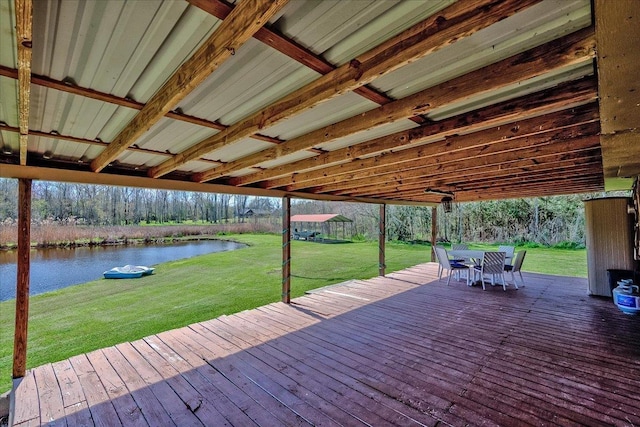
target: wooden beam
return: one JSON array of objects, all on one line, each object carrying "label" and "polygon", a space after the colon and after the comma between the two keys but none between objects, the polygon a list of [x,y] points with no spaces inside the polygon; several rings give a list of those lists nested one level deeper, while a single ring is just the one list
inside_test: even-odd
[{"label": "wooden beam", "polygon": [[30,255],[31,192],[32,182],[30,179],[20,179],[18,183],[18,245],[17,274],[15,319],[14,346],[13,357],[13,378],[15,379],[24,377],[26,371],[27,351],[27,341],[29,310]]},{"label": "wooden beam", "polygon": [[334,192],[339,195],[356,195],[363,196],[373,194],[380,197],[385,194],[402,193],[413,191],[423,191],[427,188],[440,189],[448,191],[455,191],[461,183],[467,184],[473,182],[501,179],[547,171],[553,175],[556,168],[581,167],[589,167],[595,170],[602,170],[601,164],[600,149],[599,147],[579,150],[569,153],[554,154],[534,159],[522,159],[497,165],[474,167],[467,169],[461,174],[453,171],[442,174],[430,174],[428,170],[416,170],[418,176],[396,181],[392,181],[376,184],[349,188]]},{"label": "wooden beam", "polygon": [[379,211],[379,264],[379,276],[385,276],[386,262],[385,252],[386,234],[386,204],[380,204]]},{"label": "wooden beam", "polygon": [[178,69],[130,122],[125,126],[111,143],[91,164],[93,170],[99,172],[132,144],[203,81],[238,49],[282,7],[286,4],[288,0],[243,0],[229,15],[214,32],[196,51],[193,56],[183,63]]},{"label": "wooden beam", "polygon": [[26,165],[27,161],[28,133],[30,105],[30,89],[32,57],[32,29],[33,9],[32,0],[15,0],[16,26],[18,61],[18,118],[20,131],[19,142],[20,165]]},{"label": "wooden beam", "polygon": [[[49,77],[31,73],[31,84],[53,89],[63,92],[96,100],[112,104],[137,110],[142,110],[145,104],[136,101],[129,98],[125,98],[79,86],[69,81],[62,81],[53,79]],[[170,111],[165,114],[165,117],[213,129],[220,130],[227,129],[224,125],[197,117],[174,111]],[[0,65],[0,76],[18,79],[18,70]]]},{"label": "wooden beam", "polygon": [[285,195],[282,200],[282,282],[282,302],[290,304],[291,274],[291,214],[290,197]]},{"label": "wooden beam", "polygon": [[597,99],[597,82],[592,76],[575,81],[565,83],[549,89],[520,97],[456,116],[434,123],[429,123],[417,128],[399,132],[305,159],[228,180],[231,185],[245,185],[263,181],[262,188],[277,188],[292,183],[286,178],[279,180],[273,179],[284,175],[303,172],[306,170],[329,166],[333,164],[353,161],[361,157],[393,150],[406,146],[443,138],[447,135],[467,133],[491,126],[496,126],[550,112],[577,106]]},{"label": "wooden beam", "polygon": [[[562,153],[580,151],[599,147],[598,135],[590,135],[572,138],[562,134],[552,133],[547,135],[528,137],[526,141],[532,143],[520,149],[510,149],[503,152],[497,152],[481,156],[464,158],[457,160],[445,160],[440,164],[442,157],[426,159],[422,164],[414,165],[413,169],[417,169],[417,173],[410,173],[409,178],[422,175],[433,176],[433,180],[426,178],[423,189],[432,187],[440,172],[449,173],[457,170],[461,179],[467,176],[465,171],[479,168],[494,169],[498,174],[503,167],[507,167],[511,162],[526,159],[531,159],[532,164],[543,163],[546,156]],[[316,193],[330,193],[336,195],[353,195],[361,192],[378,194],[379,191],[360,190],[358,184],[385,186],[403,182],[402,178],[395,181],[390,174],[362,179],[351,182],[347,180],[328,185],[313,187],[312,191]],[[438,190],[450,191],[454,189],[437,187]],[[555,139],[556,135],[561,135],[561,139]],[[499,148],[499,144],[494,146]]]},{"label": "wooden beam", "polygon": [[621,177],[631,178],[640,174],[640,109],[640,87],[639,78],[640,50],[637,45],[640,38],[640,2],[636,0],[618,0],[614,2],[599,0],[594,0],[596,36],[598,47],[598,56],[597,60],[600,95],[600,104],[602,112],[602,135],[603,161],[606,177],[611,178]]},{"label": "wooden beam", "polygon": [[[293,182],[285,188],[290,192],[298,189],[343,182],[361,178],[368,178],[374,174],[368,169],[379,168],[379,173],[393,173],[408,165],[396,166],[396,164],[408,162],[420,167],[426,159],[432,157],[446,159],[441,161],[463,160],[470,156],[486,155],[510,149],[517,149],[522,143],[522,138],[535,135],[542,135],[549,132],[557,138],[562,138],[561,134],[569,132],[567,136],[576,136],[571,129],[580,129],[579,125],[587,127],[579,131],[581,135],[587,132],[597,133],[599,129],[596,121],[598,116],[595,103],[579,108],[516,122],[511,126],[500,126],[486,130],[463,135],[455,135],[436,142],[373,157],[293,175],[288,179]],[[473,154],[467,150],[476,150]],[[563,130],[566,126],[570,130]],[[577,125],[567,126],[573,123]]]},{"label": "wooden beam", "polygon": [[[325,75],[337,68],[332,64],[303,46],[267,25],[265,25],[254,34],[254,38],[318,73]],[[186,0],[191,4],[220,19],[224,20],[235,6],[226,3],[221,0]],[[391,98],[371,87],[367,86],[362,86],[354,90],[354,92],[378,104],[382,105],[391,102]],[[412,118],[415,122],[420,123],[424,121],[421,117],[416,116]]]},{"label": "wooden beam", "polygon": [[546,181],[544,177],[533,179],[528,181],[524,181],[516,185],[509,183],[504,184],[500,183],[493,184],[489,183],[484,187],[464,190],[459,192],[456,196],[464,197],[466,195],[475,193],[478,194],[485,192],[494,194],[504,192],[508,194],[515,194],[536,188],[540,189],[545,187],[549,189],[560,189],[565,185],[584,184],[603,183],[603,176],[588,176],[582,177],[578,177],[568,178],[561,181],[556,180],[552,182]]},{"label": "wooden beam", "polygon": [[[477,188],[459,191],[455,193],[456,201],[475,201],[477,197],[482,196],[482,200],[499,199],[509,197],[539,197],[535,190],[539,190],[540,197],[545,195],[564,194],[572,194],[567,189],[583,192],[579,189],[585,187],[591,188],[595,187],[599,189],[593,191],[602,191],[602,187],[596,187],[603,185],[603,178],[601,174],[592,174],[581,176],[568,176],[561,180],[546,181],[544,177],[540,177],[530,180],[525,180],[517,185],[509,184],[487,182],[482,188]],[[426,195],[422,192],[406,192],[403,197],[412,200],[423,200],[427,199]]]},{"label": "wooden beam", "polygon": [[[61,134],[54,131],[50,132],[45,132],[33,129],[29,129],[29,134],[33,136],[52,139],[56,139],[79,143],[104,147],[108,146],[108,142],[97,140],[93,140],[84,138],[80,138],[68,135]],[[165,151],[160,151],[137,147],[136,146],[132,146],[126,149],[128,151],[167,157],[171,157],[173,155]],[[4,131],[18,133],[20,132],[19,128],[14,127],[1,123],[0,124],[0,131]],[[207,159],[199,159],[199,161],[214,163],[219,164],[220,162]]]},{"label": "wooden beam", "polygon": [[[564,181],[551,184],[548,186],[542,186],[537,183],[530,186],[526,185],[468,192],[461,192],[455,195],[458,202],[463,202],[517,198],[541,197],[550,196],[604,191],[604,185],[602,177],[594,177],[587,180]],[[423,202],[427,199],[423,193],[412,197],[408,196],[405,198],[414,202]]]},{"label": "wooden beam", "polygon": [[431,262],[436,262],[435,251],[432,249],[435,248],[437,244],[437,206],[433,206],[431,209],[431,248],[432,246],[431,255]]},{"label": "wooden beam", "polygon": [[[201,182],[222,177],[234,171],[250,167],[266,161],[275,159],[352,134],[387,124],[419,114],[425,114],[437,108],[466,99],[480,93],[490,92],[546,73],[554,69],[592,60],[595,54],[595,44],[592,26],[532,49],[409,96],[334,124],[321,128],[278,145],[231,162],[221,167],[195,174],[193,180]],[[211,138],[219,138],[223,132]]]},{"label": "wooden beam", "polygon": [[521,159],[496,165],[491,165],[468,168],[461,174],[459,168],[452,169],[444,173],[432,173],[427,169],[418,169],[412,170],[412,176],[401,180],[386,180],[381,183],[370,184],[345,188],[335,193],[339,195],[361,195],[374,194],[378,196],[413,190],[422,191],[426,188],[450,188],[455,189],[461,179],[468,183],[474,180],[485,180],[530,173],[543,170],[552,172],[557,168],[569,166],[581,166],[588,165],[597,166],[601,169],[600,147],[578,150],[573,152],[556,154],[526,159]]},{"label": "wooden beam", "polygon": [[248,195],[280,198],[286,195],[297,198],[310,200],[341,201],[376,204],[384,203],[398,205],[415,205],[432,206],[432,203],[412,202],[391,198],[387,200],[333,196],[318,194],[310,194],[299,192],[287,192],[276,190],[270,190],[248,187],[235,187],[227,185],[198,183],[177,179],[154,179],[147,177],[107,173],[96,174],[92,172],[73,170],[63,168],[28,166],[24,166],[12,164],[3,164],[0,168],[0,177],[4,178],[46,180],[51,181],[131,187],[212,193]]},{"label": "wooden beam", "polygon": [[[537,178],[544,178],[545,182],[554,183],[559,183],[571,175],[575,175],[583,177],[602,175],[602,168],[600,160],[593,160],[576,165],[569,162],[559,162],[551,165],[526,172],[521,171],[510,175],[505,175],[497,176],[481,180],[471,180],[463,182],[444,184],[436,188],[442,188],[455,193],[482,188],[490,181],[493,185],[512,185],[516,187]],[[386,187],[371,191],[355,191],[350,195],[363,196],[368,196],[383,197],[393,195],[402,195],[403,198],[409,195],[419,195],[431,184],[427,183],[424,185],[399,185],[394,188]]]},{"label": "wooden beam", "polygon": [[[203,140],[173,158],[150,170],[150,176],[155,177],[161,176],[202,155],[242,139],[329,99],[362,86],[405,65],[472,34],[537,2],[537,0],[507,0],[503,1],[487,0],[479,0],[473,3],[465,2],[457,2],[441,11],[437,16],[432,16],[388,41],[344,65],[338,68],[231,126],[226,130]],[[200,173],[195,180],[205,181],[218,177]]]},{"label": "wooden beam", "polygon": [[526,139],[533,144],[514,150],[508,149],[503,152],[498,152],[474,158],[470,152],[466,159],[463,155],[461,160],[448,160],[445,155],[433,158],[402,164],[394,171],[371,170],[356,179],[345,179],[340,182],[314,187],[316,191],[327,191],[336,194],[350,194],[354,191],[360,193],[371,191],[375,193],[375,189],[385,186],[389,187],[402,184],[412,184],[418,182],[428,184],[422,188],[434,188],[439,189],[443,182],[449,182],[461,179],[470,179],[478,174],[487,179],[501,174],[506,170],[529,170],[540,167],[548,162],[568,160],[578,162],[585,156],[590,160],[595,158],[601,161],[599,149],[596,139],[597,135],[586,136],[559,140],[553,140],[544,136],[536,139]]}]

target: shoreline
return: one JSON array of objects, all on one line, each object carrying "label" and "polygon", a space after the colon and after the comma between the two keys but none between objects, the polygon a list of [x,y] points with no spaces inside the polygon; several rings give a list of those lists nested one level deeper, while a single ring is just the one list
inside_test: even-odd
[{"label": "shoreline", "polygon": [[[174,237],[170,236],[138,238],[129,238],[103,239],[99,241],[86,241],[82,240],[70,242],[69,241],[48,243],[50,242],[38,243],[31,242],[30,249],[71,249],[83,247],[116,246],[129,246],[138,245],[159,244],[174,243],[182,241],[219,240],[224,240],[224,234],[216,235],[198,235],[178,236]],[[17,251],[17,244],[0,244],[0,251],[5,252]]]}]

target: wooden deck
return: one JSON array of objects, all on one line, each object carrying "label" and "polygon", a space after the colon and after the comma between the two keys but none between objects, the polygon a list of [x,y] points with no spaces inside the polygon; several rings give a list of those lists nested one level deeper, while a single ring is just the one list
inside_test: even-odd
[{"label": "wooden deck", "polygon": [[640,317],[624,316],[610,301],[586,296],[586,280],[525,273],[526,287],[516,290],[469,288],[462,282],[435,281],[436,264],[428,263],[372,280],[348,282],[295,299],[290,306],[278,303],[151,336],[141,340],[91,352],[30,370],[16,392],[16,425],[180,426],[381,425],[485,425],[640,426]]}]

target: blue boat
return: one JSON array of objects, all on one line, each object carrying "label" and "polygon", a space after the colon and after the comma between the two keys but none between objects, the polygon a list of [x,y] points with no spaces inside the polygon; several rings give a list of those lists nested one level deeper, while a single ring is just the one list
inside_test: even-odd
[{"label": "blue boat", "polygon": [[150,267],[142,266],[126,265],[123,267],[115,267],[109,270],[104,272],[103,274],[106,279],[124,279],[139,278],[145,275],[149,275],[153,273],[155,269]]}]

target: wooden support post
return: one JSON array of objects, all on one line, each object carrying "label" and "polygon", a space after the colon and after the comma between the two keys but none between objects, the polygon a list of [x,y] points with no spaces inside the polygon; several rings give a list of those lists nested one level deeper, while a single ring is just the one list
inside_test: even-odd
[{"label": "wooden support post", "polygon": [[29,179],[19,179],[18,216],[18,240],[17,279],[15,323],[13,362],[13,379],[24,377],[26,369],[27,341],[29,301],[30,261],[30,232],[31,210],[31,187],[32,181]]},{"label": "wooden support post", "polygon": [[290,226],[291,222],[290,207],[290,196],[284,196],[282,203],[282,272],[282,302],[289,304],[290,302],[290,275],[291,245],[290,247],[291,239],[291,233]]},{"label": "wooden support post", "polygon": [[433,250],[435,247],[437,243],[436,241],[437,237],[437,207],[433,206],[431,212],[432,212],[431,231],[431,244],[432,248],[431,255],[431,262],[435,262],[436,261],[435,257],[435,253]]},{"label": "wooden support post", "polygon": [[386,230],[386,207],[385,203],[380,205],[379,226],[379,276],[385,276],[385,270],[386,266],[385,261],[385,252]]}]

